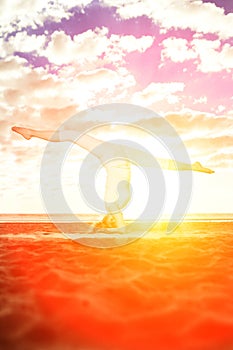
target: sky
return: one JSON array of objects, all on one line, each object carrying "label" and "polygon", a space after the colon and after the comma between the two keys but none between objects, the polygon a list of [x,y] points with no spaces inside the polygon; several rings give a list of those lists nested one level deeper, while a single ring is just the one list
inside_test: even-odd
[{"label": "sky", "polygon": [[[40,166],[46,142],[34,139],[27,141],[11,132],[11,126],[17,125],[40,129],[55,129],[68,118],[85,109],[105,103],[131,103],[148,108],[165,118],[176,130],[186,146],[192,161],[198,161],[216,171],[213,175],[195,173],[190,213],[232,212],[233,206],[233,93],[233,5],[232,1],[176,0],[129,0],[58,0],[51,1],[33,0],[0,1],[0,152],[1,156],[0,179],[0,213],[43,213],[44,209],[40,194]],[[85,211],[85,207],[73,193],[73,185],[78,181],[69,172],[74,164],[80,166],[85,151],[72,149],[67,174],[67,193],[76,211]],[[134,180],[136,188],[141,175],[137,174]],[[172,188],[174,174],[170,174],[170,182]]]}]

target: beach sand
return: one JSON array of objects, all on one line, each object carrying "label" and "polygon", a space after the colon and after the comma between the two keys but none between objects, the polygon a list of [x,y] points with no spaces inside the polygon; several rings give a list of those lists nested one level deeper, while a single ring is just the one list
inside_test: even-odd
[{"label": "beach sand", "polygon": [[151,238],[145,237],[125,246],[111,249],[98,249],[84,246],[65,238],[52,223],[38,222],[31,223],[1,222],[0,230],[0,348],[4,350],[119,350],[177,350],[233,350],[233,261],[232,257],[233,237],[233,222],[205,222],[183,223],[175,233],[169,236],[155,230]]}]

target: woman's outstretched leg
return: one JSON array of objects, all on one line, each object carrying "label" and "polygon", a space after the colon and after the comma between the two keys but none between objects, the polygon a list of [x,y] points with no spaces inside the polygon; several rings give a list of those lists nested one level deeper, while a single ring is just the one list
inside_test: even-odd
[{"label": "woman's outstretched leg", "polygon": [[166,170],[183,170],[181,171],[189,170],[207,173],[211,174],[215,172],[214,171],[208,168],[202,166],[200,162],[196,162],[192,164],[185,163],[177,161],[177,162],[173,160],[169,159],[156,158],[161,167],[162,168]]},{"label": "woman's outstretched leg", "polygon": [[[39,130],[27,128],[20,127],[16,127],[12,127],[13,131],[22,135],[25,139],[29,140],[34,137],[37,138],[52,142],[70,142],[74,143],[90,152],[100,160],[103,165],[104,159],[103,155],[98,151],[98,146],[104,142],[86,134],[81,136],[77,138],[77,132],[70,130],[54,131],[56,130]],[[107,214],[101,222],[96,225],[97,227],[104,228],[108,227],[115,228],[124,226],[124,222],[123,215],[119,207],[115,208],[109,208],[106,203]],[[107,166],[107,179],[105,192],[105,196],[107,200],[112,199],[112,193],[116,190],[111,187],[109,183],[109,179],[117,178],[114,175],[114,169],[110,166]],[[113,169],[110,173],[109,169]]]},{"label": "woman's outstretched leg", "polygon": [[91,136],[86,134],[79,136],[78,137],[78,133],[72,130],[60,130],[62,131],[54,130],[39,130],[14,126],[12,129],[13,131],[22,135],[25,139],[29,140],[34,137],[37,138],[52,142],[69,142],[74,143],[90,152],[98,158],[100,159],[101,155],[95,150],[98,146],[102,144],[102,141],[95,138]]},{"label": "woman's outstretched leg", "polygon": [[[172,159],[160,158],[155,156],[154,158],[155,158],[161,168],[167,170],[189,170],[207,173],[212,174],[210,173],[214,173],[214,171],[205,167],[202,166],[200,162],[196,162],[193,164],[176,161]],[[125,145],[123,150],[128,159],[139,159],[140,161],[140,165],[142,166],[149,167],[153,167],[157,165],[153,162],[153,157],[148,157],[148,152],[139,148],[134,147],[127,145],[126,147]]]}]

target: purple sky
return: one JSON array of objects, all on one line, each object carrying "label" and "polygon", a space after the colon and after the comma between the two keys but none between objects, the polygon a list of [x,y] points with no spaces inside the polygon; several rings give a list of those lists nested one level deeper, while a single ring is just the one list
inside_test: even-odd
[{"label": "purple sky", "polygon": [[[22,183],[29,184],[27,176],[28,169],[32,166],[32,158],[38,158],[43,153],[43,147],[40,142],[34,141],[34,148],[27,151],[27,144],[16,135],[11,135],[10,128],[16,124],[38,127],[56,128],[67,118],[83,109],[103,103],[122,102],[133,103],[149,108],[162,115],[175,127],[189,148],[190,156],[219,171],[228,188],[232,177],[233,155],[233,45],[233,5],[231,1],[194,1],[188,0],[174,1],[170,0],[145,2],[141,1],[87,0],[60,0],[47,2],[46,7],[38,0],[29,1],[13,0],[11,4],[4,2],[0,4],[0,56],[0,69],[1,91],[0,95],[1,125],[1,146],[0,150],[5,165],[1,175],[4,180],[0,191],[4,191],[7,203],[11,203],[17,194],[12,191],[12,187]],[[209,206],[211,211],[227,211],[232,194],[226,191],[218,183],[218,190],[221,195],[221,201],[227,203],[223,208]],[[31,190],[35,197],[35,187],[38,182],[39,163],[32,172]],[[24,192],[23,210],[27,210],[32,200],[33,194],[27,199]],[[7,204],[7,211],[19,210],[17,205]],[[17,165],[21,167],[19,179],[10,174],[16,174]],[[22,196],[22,188],[17,195]],[[217,186],[214,179],[212,186]]]}]

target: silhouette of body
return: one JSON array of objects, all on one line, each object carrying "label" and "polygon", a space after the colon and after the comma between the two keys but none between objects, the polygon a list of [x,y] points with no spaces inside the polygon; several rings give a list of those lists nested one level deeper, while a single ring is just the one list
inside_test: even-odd
[{"label": "silhouette of body", "polygon": [[[113,160],[106,163],[104,155],[99,146],[104,142],[88,134],[82,135],[77,139],[77,132],[70,130],[55,131],[53,130],[37,130],[14,126],[12,130],[17,133],[22,135],[25,139],[29,140],[33,137],[53,142],[71,142],[76,144],[91,153],[98,158],[106,170],[107,174],[105,188],[105,196],[104,198],[107,212],[102,221],[96,224],[96,228],[116,228],[123,229],[125,225],[122,210],[129,201],[131,196],[130,191],[130,161],[128,161],[127,152],[127,148],[116,145],[118,152],[120,151],[122,155],[122,159],[114,159],[114,154],[112,154]],[[204,167],[198,162],[190,164],[179,162],[174,162],[173,160],[167,159],[156,158],[161,167],[168,170],[189,170],[202,172],[211,174],[215,171]],[[123,198],[118,198],[117,185],[124,180],[122,192],[124,194]],[[108,147],[114,152],[115,147]],[[109,146],[113,146],[113,143],[109,142]]]}]

